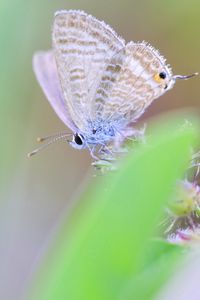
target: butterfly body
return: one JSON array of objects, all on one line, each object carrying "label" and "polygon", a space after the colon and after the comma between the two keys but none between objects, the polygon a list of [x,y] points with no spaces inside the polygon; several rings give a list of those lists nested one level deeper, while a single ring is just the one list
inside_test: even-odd
[{"label": "butterfly body", "polygon": [[116,122],[106,120],[98,119],[94,121],[88,121],[88,131],[86,131],[85,135],[86,141],[87,139],[88,144],[98,144],[98,142],[105,143],[111,141],[117,134],[117,128],[120,128],[119,124]]}]

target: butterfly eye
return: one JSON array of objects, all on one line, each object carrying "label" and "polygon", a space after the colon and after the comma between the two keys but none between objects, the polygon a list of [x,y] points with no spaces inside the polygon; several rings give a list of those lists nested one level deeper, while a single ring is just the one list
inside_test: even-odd
[{"label": "butterfly eye", "polygon": [[77,133],[73,135],[72,141],[69,142],[69,143],[73,148],[78,149],[82,149],[86,147],[86,145],[84,137],[80,134]]},{"label": "butterfly eye", "polygon": [[74,141],[78,146],[82,146],[83,144],[83,137],[81,135],[77,134],[76,133],[74,137]]},{"label": "butterfly eye", "polygon": [[154,75],[154,80],[158,83],[162,83],[165,78],[166,78],[167,74],[165,72],[161,72]]}]

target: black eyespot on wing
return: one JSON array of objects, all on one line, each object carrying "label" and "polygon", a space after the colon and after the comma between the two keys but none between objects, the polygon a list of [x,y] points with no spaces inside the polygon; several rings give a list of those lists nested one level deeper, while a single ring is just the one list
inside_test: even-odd
[{"label": "black eyespot on wing", "polygon": [[74,140],[76,144],[81,146],[83,143],[82,137],[78,134],[77,134],[74,136]]},{"label": "black eyespot on wing", "polygon": [[159,72],[159,76],[161,79],[165,79],[166,77],[166,73],[165,72],[161,72],[160,74]]}]

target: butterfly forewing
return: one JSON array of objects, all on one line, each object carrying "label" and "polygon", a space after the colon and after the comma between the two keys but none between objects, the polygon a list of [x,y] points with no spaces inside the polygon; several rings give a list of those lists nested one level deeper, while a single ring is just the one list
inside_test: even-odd
[{"label": "butterfly forewing", "polygon": [[[99,99],[98,94],[95,98],[96,106],[96,114],[100,115],[103,119],[114,119],[122,121],[124,120],[124,123],[130,123],[137,119],[145,110],[150,105],[153,100],[157,98],[173,85],[172,75],[170,68],[166,65],[165,60],[156,50],[145,42],[139,43],[129,42],[117,55],[112,57],[105,70],[113,69],[113,72],[107,78],[107,83],[102,79],[97,90],[103,90],[105,96],[100,105],[99,104]],[[162,71],[166,76],[165,80],[159,79],[159,75]]]},{"label": "butterfly forewing", "polygon": [[59,117],[72,131],[76,131],[76,128],[70,116],[63,97],[63,93],[60,85],[60,81],[58,75],[57,68],[53,51],[51,50],[44,52],[38,52],[34,54],[33,61],[33,68],[36,75],[37,79],[45,94],[49,102]]},{"label": "butterfly forewing", "polygon": [[92,101],[94,101],[95,95],[106,66],[111,58],[124,47],[124,40],[118,37],[116,33],[107,25],[91,16],[79,11],[61,11],[56,14],[53,29],[53,44],[57,65],[59,75],[66,105],[73,121],[80,130],[84,131],[87,126],[87,122],[93,118],[92,113]]}]

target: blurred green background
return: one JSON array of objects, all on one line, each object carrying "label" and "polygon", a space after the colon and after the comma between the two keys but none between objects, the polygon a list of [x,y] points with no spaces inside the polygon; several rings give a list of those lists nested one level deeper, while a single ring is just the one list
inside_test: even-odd
[{"label": "blurred green background", "polygon": [[[88,176],[91,176],[90,165],[91,159],[87,151],[76,151],[66,144],[55,145],[31,159],[27,159],[26,154],[37,146],[35,140],[37,136],[42,136],[62,131],[65,127],[55,114],[42,92],[36,80],[32,70],[32,56],[35,51],[49,49],[51,45],[51,29],[54,11],[61,9],[82,9],[111,25],[127,41],[131,40],[138,41],[146,40],[159,50],[167,59],[175,74],[189,74],[200,70],[200,2],[196,0],[170,0],[166,1],[154,0],[122,0],[82,0],[32,1],[18,0],[12,1],[0,0],[0,34],[1,38],[0,57],[0,155],[0,285],[0,299],[11,300],[21,299],[24,287],[34,265],[44,248],[51,234],[62,215],[63,211],[83,188]],[[150,116],[169,110],[186,107],[192,107],[199,108],[199,77],[186,82],[178,82],[174,89],[167,93],[150,107],[143,117],[143,121]]]}]

